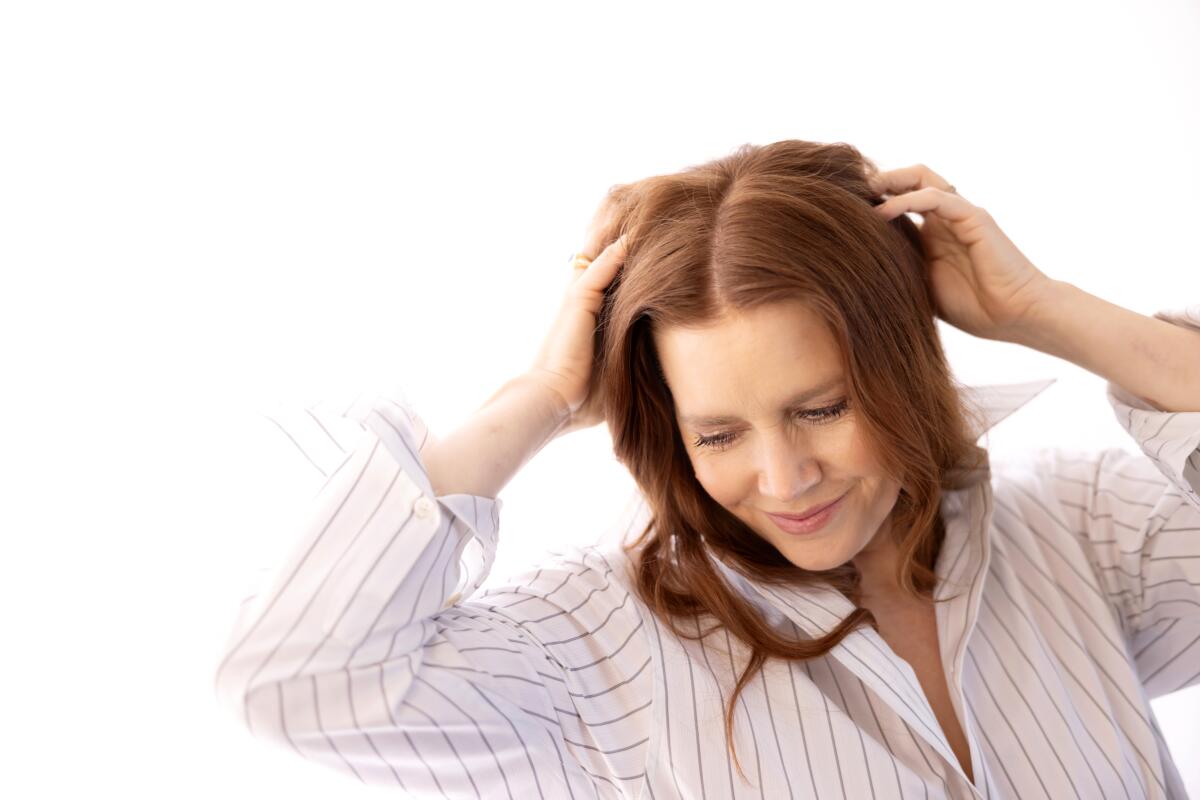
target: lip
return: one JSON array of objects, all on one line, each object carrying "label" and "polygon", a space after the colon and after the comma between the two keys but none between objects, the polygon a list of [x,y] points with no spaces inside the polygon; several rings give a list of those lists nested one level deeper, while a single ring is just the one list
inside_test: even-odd
[{"label": "lip", "polygon": [[768,517],[783,531],[792,534],[802,534],[813,533],[826,525],[841,507],[848,491],[831,503],[821,508],[816,512],[805,517],[767,513]]}]

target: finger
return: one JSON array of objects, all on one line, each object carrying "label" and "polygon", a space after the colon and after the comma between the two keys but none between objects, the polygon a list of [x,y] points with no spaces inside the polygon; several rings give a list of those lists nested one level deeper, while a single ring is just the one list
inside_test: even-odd
[{"label": "finger", "polygon": [[919,164],[882,172],[868,178],[868,184],[873,190],[879,193],[899,194],[928,187],[933,187],[947,190],[952,188],[951,184],[940,175],[923,164]]},{"label": "finger", "polygon": [[585,269],[576,269],[577,278],[573,285],[585,291],[603,291],[612,281],[617,271],[624,262],[625,252],[625,235],[611,242]]},{"label": "finger", "polygon": [[872,209],[887,221],[907,212],[926,213],[935,213],[948,221],[957,222],[966,220],[981,210],[956,193],[933,187],[926,187],[889,198]]}]

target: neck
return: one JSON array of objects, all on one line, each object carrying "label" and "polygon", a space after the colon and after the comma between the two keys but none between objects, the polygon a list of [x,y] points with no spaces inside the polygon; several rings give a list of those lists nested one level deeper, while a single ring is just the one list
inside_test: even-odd
[{"label": "neck", "polygon": [[900,556],[897,547],[886,530],[881,530],[867,546],[852,561],[860,573],[860,595],[863,603],[885,601],[889,602],[909,597],[908,593],[901,587],[896,578],[896,570]]}]

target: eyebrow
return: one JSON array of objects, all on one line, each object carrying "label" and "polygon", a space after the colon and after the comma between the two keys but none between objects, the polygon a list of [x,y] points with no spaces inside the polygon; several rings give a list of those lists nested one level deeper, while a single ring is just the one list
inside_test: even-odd
[{"label": "eyebrow", "polygon": [[[790,410],[835,387],[844,383],[844,377],[839,375],[814,386],[794,396],[787,402],[786,407]],[[680,420],[692,426],[717,426],[742,421],[735,416],[729,415],[715,415],[711,416],[697,415],[681,415]]]}]

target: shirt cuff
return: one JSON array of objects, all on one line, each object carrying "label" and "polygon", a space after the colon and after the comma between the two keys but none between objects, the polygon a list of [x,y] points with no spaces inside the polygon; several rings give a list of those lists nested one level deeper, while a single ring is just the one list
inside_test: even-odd
[{"label": "shirt cuff", "polygon": [[[421,452],[431,435],[430,429],[410,401],[402,383],[391,383],[360,394],[346,415],[378,437],[394,459],[428,496],[435,497]],[[475,592],[489,575],[494,564],[498,541],[499,518],[503,507],[503,499],[461,493],[436,495],[437,502],[465,524],[474,535],[459,553],[464,574],[453,599],[466,598]]]},{"label": "shirt cuff", "polygon": [[[1156,465],[1162,474],[1196,506],[1200,505],[1200,411],[1168,412],[1129,392],[1112,381],[1106,383],[1106,395],[1119,422],[1134,439],[1143,453]],[[1154,314],[1155,318],[1200,332],[1200,303],[1184,307],[1159,311]]]}]

